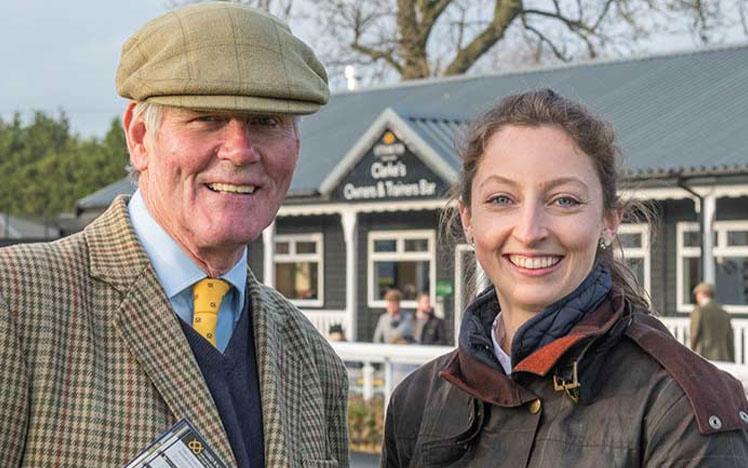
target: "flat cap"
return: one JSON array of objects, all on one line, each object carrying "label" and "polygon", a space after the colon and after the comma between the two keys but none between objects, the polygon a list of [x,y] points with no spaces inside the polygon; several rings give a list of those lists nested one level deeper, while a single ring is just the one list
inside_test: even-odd
[{"label": "flat cap", "polygon": [[201,110],[221,110],[259,113],[308,114],[316,112],[329,98],[327,75],[324,68],[307,45],[291,33],[287,25],[271,15],[259,9],[227,2],[210,2],[187,6],[163,15],[147,23],[126,41],[122,49],[116,80],[117,92],[126,99]]},{"label": "flat cap", "polygon": [[710,296],[714,296],[714,287],[711,283],[705,282],[699,282],[694,288],[692,292],[694,294],[698,293],[702,293],[706,294]]}]

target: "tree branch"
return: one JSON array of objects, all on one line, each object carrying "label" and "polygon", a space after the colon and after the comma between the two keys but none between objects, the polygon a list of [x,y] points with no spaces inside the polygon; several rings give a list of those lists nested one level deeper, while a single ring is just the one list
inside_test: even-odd
[{"label": "tree branch", "polygon": [[464,48],[459,49],[453,60],[443,73],[446,75],[453,75],[465,73],[473,64],[480,57],[503,37],[508,27],[522,11],[521,0],[495,0],[494,13],[492,20],[481,33],[480,33]]}]

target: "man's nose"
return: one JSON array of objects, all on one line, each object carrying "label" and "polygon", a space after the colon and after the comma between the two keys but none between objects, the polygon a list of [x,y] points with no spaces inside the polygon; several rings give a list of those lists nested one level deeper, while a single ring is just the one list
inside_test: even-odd
[{"label": "man's nose", "polygon": [[227,123],[224,134],[224,139],[220,148],[218,156],[231,162],[236,166],[240,166],[252,163],[259,160],[260,156],[255,146],[255,139],[246,120],[239,118],[233,118]]},{"label": "man's nose", "polygon": [[524,245],[531,247],[548,237],[547,218],[543,205],[539,203],[529,203],[522,206],[513,231],[513,236]]}]

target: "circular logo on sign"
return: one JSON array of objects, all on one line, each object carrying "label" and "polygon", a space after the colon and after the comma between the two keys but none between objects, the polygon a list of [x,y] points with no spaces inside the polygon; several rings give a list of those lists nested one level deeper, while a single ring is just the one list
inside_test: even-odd
[{"label": "circular logo on sign", "polygon": [[393,133],[388,131],[384,135],[382,139],[382,140],[385,144],[390,145],[394,143],[396,138],[394,134]]}]

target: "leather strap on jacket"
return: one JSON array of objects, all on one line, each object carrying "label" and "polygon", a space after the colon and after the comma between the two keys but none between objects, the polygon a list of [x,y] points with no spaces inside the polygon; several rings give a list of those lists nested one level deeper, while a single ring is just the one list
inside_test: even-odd
[{"label": "leather strap on jacket", "polygon": [[693,409],[700,434],[708,434],[741,429],[748,429],[748,403],[741,383],[729,374],[717,368],[711,363],[681,345],[655,317],[635,312],[633,321],[624,333],[661,365],[685,392]]}]

